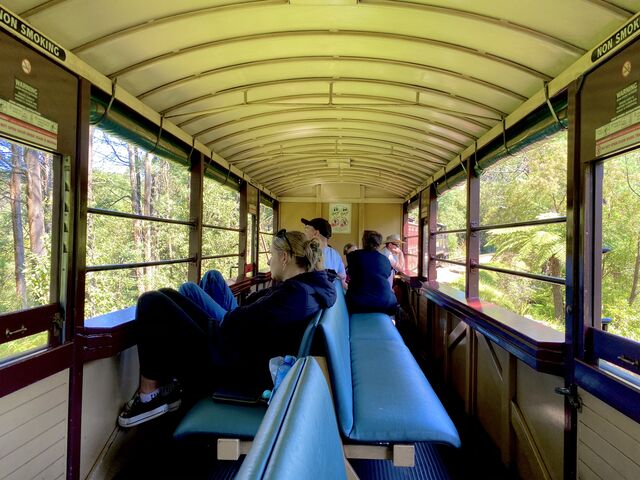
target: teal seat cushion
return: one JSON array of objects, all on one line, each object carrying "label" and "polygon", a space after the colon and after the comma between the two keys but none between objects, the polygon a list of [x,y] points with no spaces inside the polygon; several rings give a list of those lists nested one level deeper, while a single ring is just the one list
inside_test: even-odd
[{"label": "teal seat cushion", "polygon": [[174,438],[178,440],[198,436],[223,437],[250,439],[254,437],[264,416],[267,406],[262,404],[248,405],[218,402],[206,397],[194,405],[181,421],[174,433]]},{"label": "teal seat cushion", "polygon": [[336,405],[338,421],[342,435],[348,436],[353,426],[353,397],[351,381],[351,366],[349,334],[349,317],[343,292],[341,286],[337,291],[337,299],[335,304],[324,312],[318,325],[318,331],[323,342],[326,353],[328,369]]},{"label": "teal seat cushion", "polygon": [[331,397],[323,373],[314,358],[308,357],[297,362],[287,376],[286,383],[276,393],[252,446],[236,478],[243,480],[269,479],[278,480],[296,480],[306,478],[341,480],[347,478],[342,445]]},{"label": "teal seat cushion", "polygon": [[412,442],[425,441],[448,444],[456,447],[460,447],[460,440],[456,429],[439,399],[405,344],[392,340],[361,340],[351,344],[354,405],[353,409],[354,417],[353,429],[348,436],[349,439],[360,442]]},{"label": "teal seat cushion", "polygon": [[350,318],[350,337],[352,343],[360,340],[390,340],[403,341],[390,316],[383,313],[359,313],[357,314],[352,314]]}]

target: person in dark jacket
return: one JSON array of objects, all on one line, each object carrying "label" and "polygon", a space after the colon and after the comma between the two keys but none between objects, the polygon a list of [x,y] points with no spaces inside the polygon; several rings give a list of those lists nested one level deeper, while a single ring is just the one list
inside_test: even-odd
[{"label": "person in dark jacket", "polygon": [[347,255],[347,272],[350,280],[346,296],[346,301],[350,313],[382,312],[391,315],[395,313],[397,302],[388,282],[388,278],[391,273],[391,265],[389,259],[378,251],[383,237],[377,231],[369,231],[363,241],[363,249],[354,251]]},{"label": "person in dark jacket", "polygon": [[309,320],[320,310],[329,307],[337,301],[335,288],[323,269],[322,248],[317,240],[307,240],[302,232],[288,232],[281,230],[273,239],[269,264],[275,285],[250,296],[244,306],[239,306],[221,274],[216,271],[207,272],[199,284],[189,283],[182,285],[179,292],[168,288],[146,293],[139,298],[136,313],[138,333],[138,354],[140,362],[140,386],[132,400],[128,402],[117,421],[122,427],[131,427],[176,409],[180,406],[182,392],[175,378],[184,386],[184,392],[194,397],[207,393],[218,387],[253,393],[269,388],[271,380],[267,363],[272,356],[296,355]]}]

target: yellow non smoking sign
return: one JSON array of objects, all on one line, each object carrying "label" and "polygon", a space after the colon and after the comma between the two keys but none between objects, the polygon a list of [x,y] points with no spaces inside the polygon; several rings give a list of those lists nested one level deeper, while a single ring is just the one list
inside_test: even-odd
[{"label": "yellow non smoking sign", "polygon": [[29,40],[60,60],[64,61],[66,58],[65,50],[60,46],[35,30],[27,24],[0,6],[0,24],[4,25],[15,32],[20,36]]},{"label": "yellow non smoking sign", "polygon": [[640,17],[637,17],[630,21],[594,49],[591,56],[591,60],[594,62],[613,49],[640,31]]}]

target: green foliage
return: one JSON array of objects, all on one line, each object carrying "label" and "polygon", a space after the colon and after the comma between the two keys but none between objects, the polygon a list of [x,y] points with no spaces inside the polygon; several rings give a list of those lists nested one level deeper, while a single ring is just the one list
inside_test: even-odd
[{"label": "green foliage", "polygon": [[47,346],[48,342],[48,332],[42,332],[37,334],[28,336],[23,338],[5,343],[0,345],[0,362],[4,361],[12,357],[27,353],[36,349]]},{"label": "green foliage", "polygon": [[[190,175],[187,167],[158,157],[131,146],[124,141],[99,130],[93,130],[93,161],[91,171],[90,204],[98,208],[178,220],[189,220]],[[88,215],[87,265],[123,264],[164,260],[189,258],[189,227],[150,221],[133,220],[101,215]],[[187,279],[187,264],[172,265],[94,272],[87,275],[86,289],[85,316],[90,317],[134,305],[138,296],[145,291],[166,287],[176,288]],[[239,228],[239,193],[205,176],[203,195],[203,223],[222,227]],[[227,277],[237,277],[239,232],[205,227],[203,231],[203,255],[235,255],[231,257],[203,261],[203,270],[216,267]]]},{"label": "green foliage", "polygon": [[640,154],[636,151],[615,158],[605,162],[603,167],[604,175],[603,185],[602,226],[603,246],[611,251],[603,253],[602,270],[602,316],[613,318],[608,328],[612,332],[640,341],[640,303],[639,296],[640,284],[637,280],[634,289],[634,278],[640,263],[640,223],[637,218],[640,207]]}]

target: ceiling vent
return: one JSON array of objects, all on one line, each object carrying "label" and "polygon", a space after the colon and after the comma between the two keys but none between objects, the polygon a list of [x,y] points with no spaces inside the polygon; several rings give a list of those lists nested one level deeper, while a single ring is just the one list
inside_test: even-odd
[{"label": "ceiling vent", "polygon": [[351,159],[349,158],[331,158],[333,159],[328,159],[326,160],[327,166],[328,168],[337,169],[341,170],[350,168],[351,164]]}]

